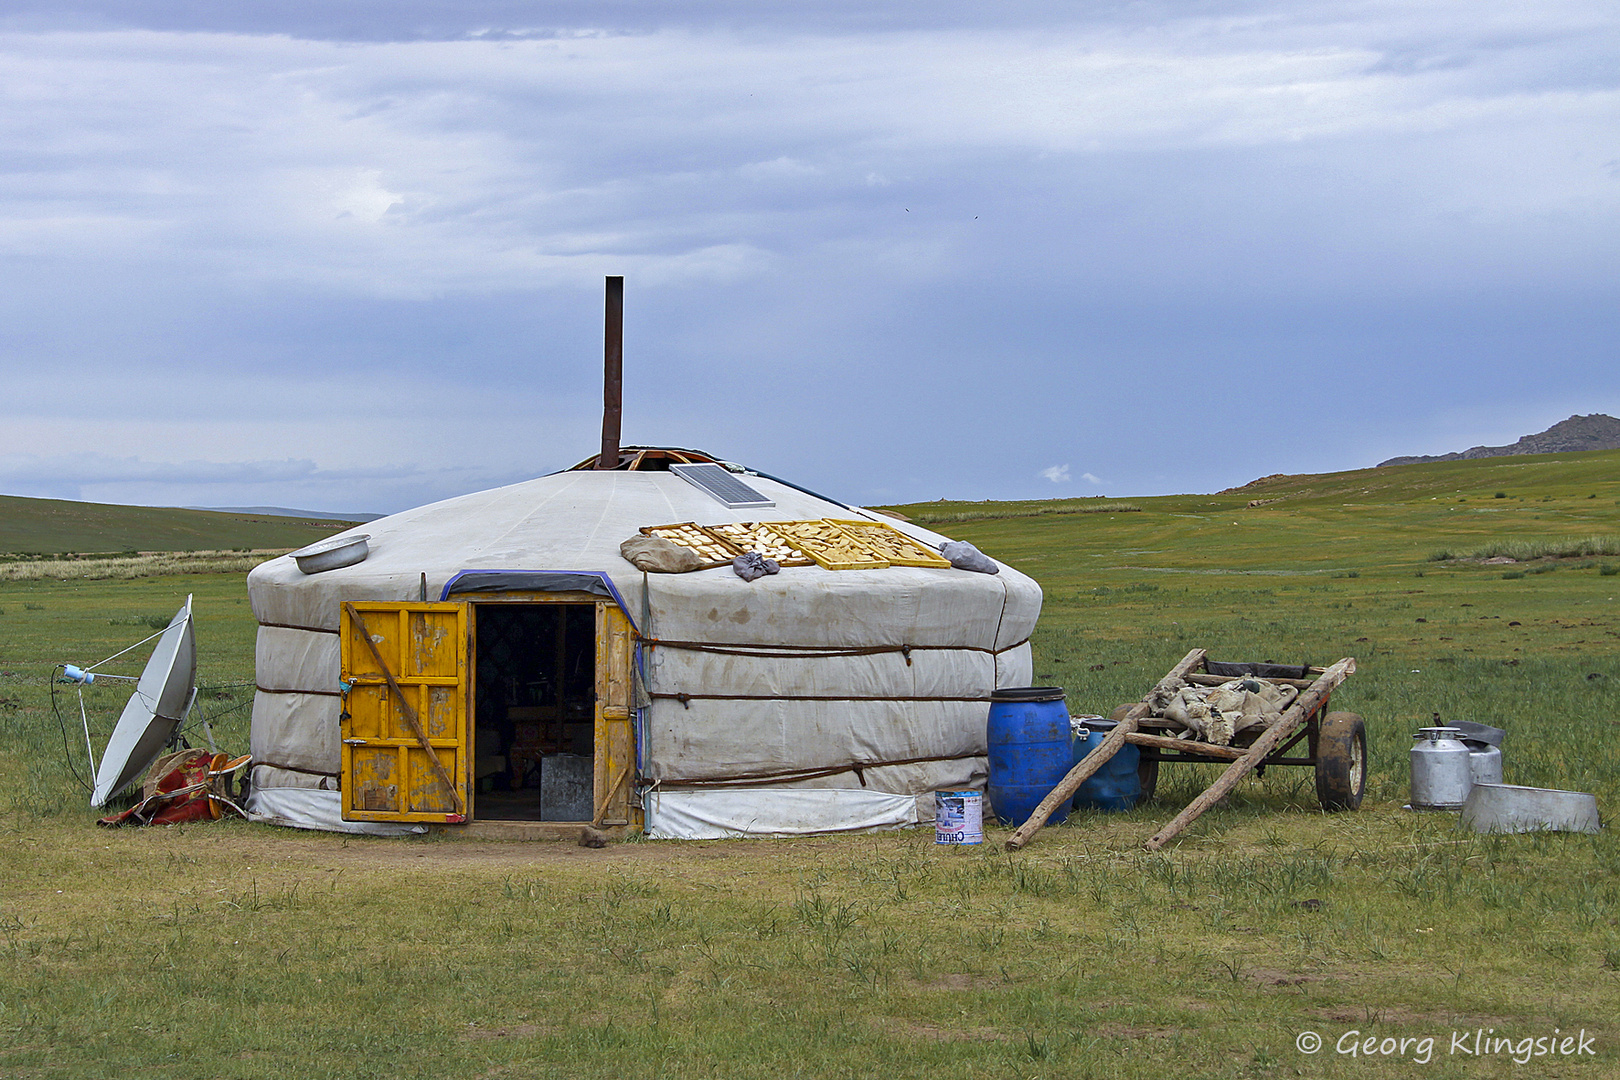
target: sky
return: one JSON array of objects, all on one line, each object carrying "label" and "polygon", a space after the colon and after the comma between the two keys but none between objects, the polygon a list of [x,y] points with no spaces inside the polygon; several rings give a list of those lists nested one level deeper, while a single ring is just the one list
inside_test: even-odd
[{"label": "sky", "polygon": [[0,493],[149,505],[248,506],[384,513],[569,467],[600,447],[604,275],[625,275],[624,443],[696,447],[853,503],[1211,492],[1267,475],[1363,468],[1389,457],[1506,444],[1576,413],[1620,413],[1620,8],[1610,2],[1290,2],[570,3],[464,0],[281,2],[10,0],[0,9]]}]

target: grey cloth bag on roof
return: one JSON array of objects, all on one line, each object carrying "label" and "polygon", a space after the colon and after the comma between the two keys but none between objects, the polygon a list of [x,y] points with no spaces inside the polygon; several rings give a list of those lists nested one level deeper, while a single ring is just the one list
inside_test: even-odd
[{"label": "grey cloth bag on roof", "polygon": [[954,568],[989,574],[999,574],[999,566],[970,543],[963,541],[949,541],[941,546],[941,555],[950,562]]},{"label": "grey cloth bag on roof", "polygon": [[621,555],[638,569],[650,572],[671,573],[681,573],[699,569],[703,564],[703,560],[695,551],[661,537],[646,535],[639,535],[622,542],[620,549]]},{"label": "grey cloth bag on roof", "polygon": [[736,557],[732,562],[732,566],[737,575],[745,581],[751,582],[761,577],[778,573],[781,568],[776,560],[766,558],[759,553],[750,551]]}]

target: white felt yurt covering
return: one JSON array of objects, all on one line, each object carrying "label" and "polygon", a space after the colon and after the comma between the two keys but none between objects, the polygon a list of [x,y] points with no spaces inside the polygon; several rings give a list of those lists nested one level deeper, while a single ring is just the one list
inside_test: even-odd
[{"label": "white felt yurt covering", "polygon": [[[779,574],[747,583],[728,566],[680,574],[645,574],[620,557],[620,543],[652,525],[863,517],[888,523],[936,547],[946,539],[925,529],[816,497],[787,484],[749,474],[744,480],[776,503],[774,509],[732,509],[668,471],[569,471],[408,510],[355,529],[370,534],[370,557],[355,565],[306,576],[287,555],[262,564],[248,575],[249,595],[259,628],[251,749],[255,764],[248,808],[255,819],[305,827],[383,832],[407,827],[340,820],[339,631],[342,601],[420,599],[424,572],[428,597],[438,600],[456,576],[482,570],[588,576],[606,584],[635,627],[642,683],[636,710],[637,799],[649,836],[686,838],[789,834],[899,827],[933,821],[935,790],[983,787],[986,721],[991,690],[1031,682],[1030,636],[1040,611],[1041,591],[1032,579],[1004,565],[993,575],[954,569],[894,568],[832,571],[816,566],[784,567]],[[735,646],[734,650],[659,646],[658,641]]]}]

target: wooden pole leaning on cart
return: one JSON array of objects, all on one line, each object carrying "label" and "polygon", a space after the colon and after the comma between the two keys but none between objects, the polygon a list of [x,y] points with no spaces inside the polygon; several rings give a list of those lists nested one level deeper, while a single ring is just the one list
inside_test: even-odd
[{"label": "wooden pole leaning on cart", "polygon": [[1144,847],[1150,852],[1157,851],[1233,789],[1240,780],[1264,760],[1278,744],[1294,732],[1345,678],[1357,669],[1354,657],[1345,657],[1326,669],[1311,686],[1300,694],[1279,720],[1258,737],[1244,756],[1232,762],[1221,776],[1168,824],[1145,843]]},{"label": "wooden pole leaning on cart", "polygon": [[[1136,730],[1139,720],[1150,713],[1148,696],[1131,708],[1099,746],[1078,763],[1038,805],[1026,822],[1019,826],[1005,844],[1007,851],[1019,850],[1038,832],[1061,804],[1073,797],[1080,785],[1111,759],[1125,743],[1127,734]],[[1183,682],[1186,675],[1204,662],[1207,650],[1193,649],[1154,688],[1174,689]]]}]

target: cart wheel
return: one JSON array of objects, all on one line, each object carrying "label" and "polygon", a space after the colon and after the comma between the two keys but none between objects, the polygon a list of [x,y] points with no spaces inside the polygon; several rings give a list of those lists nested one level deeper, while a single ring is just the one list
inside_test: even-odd
[{"label": "cart wheel", "polygon": [[[1159,760],[1157,756],[1150,757],[1144,752],[1139,756],[1138,773],[1141,792],[1140,802],[1150,802],[1155,795],[1159,769]],[[1135,703],[1119,705],[1110,715],[1110,719],[1116,722],[1120,722]]]},{"label": "cart wheel", "polygon": [[1330,712],[1322,718],[1319,725],[1315,774],[1319,802],[1323,810],[1330,812],[1357,809],[1361,803],[1365,787],[1367,751],[1365,725],[1360,715],[1348,712]]},{"label": "cart wheel", "polygon": [[1160,762],[1157,757],[1148,757],[1144,754],[1139,758],[1138,771],[1139,781],[1141,788],[1141,796],[1139,801],[1144,803],[1152,800],[1155,795]]}]

